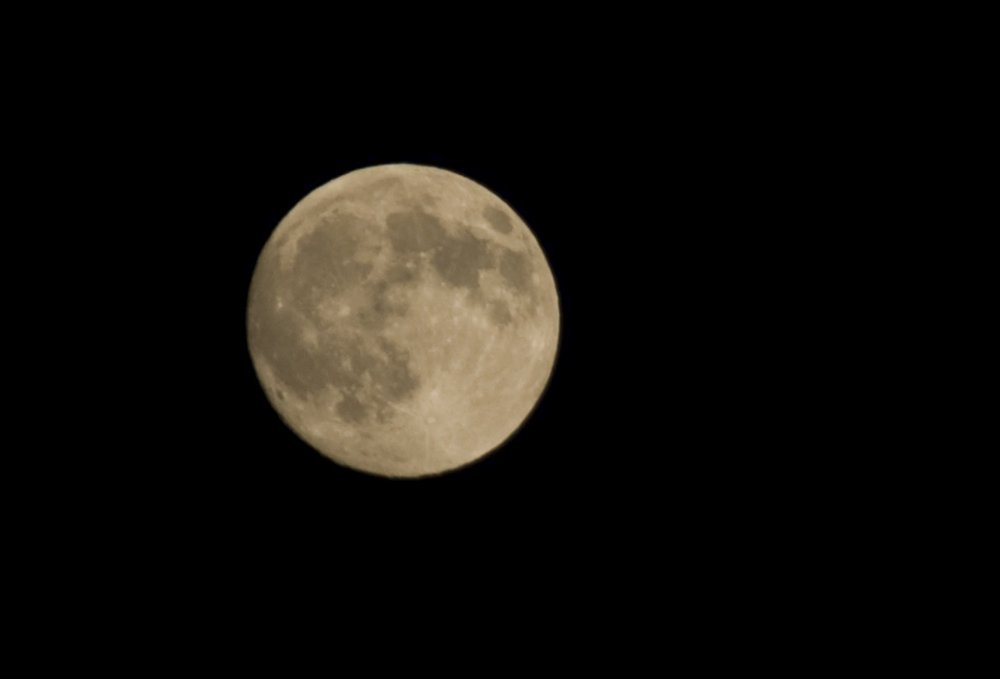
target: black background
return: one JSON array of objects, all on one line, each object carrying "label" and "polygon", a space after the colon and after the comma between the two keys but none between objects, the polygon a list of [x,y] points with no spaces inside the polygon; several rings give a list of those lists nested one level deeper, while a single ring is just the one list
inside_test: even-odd
[{"label": "black background", "polygon": [[[461,601],[543,600],[566,615],[597,608],[628,609],[660,596],[700,596],[751,579],[815,531],[823,516],[805,510],[827,485],[829,429],[804,431],[814,414],[804,386],[817,375],[811,340],[824,330],[803,317],[813,305],[802,283],[816,262],[815,226],[828,217],[806,158],[824,154],[808,111],[815,103],[773,88],[734,58],[716,67],[706,54],[666,67],[653,41],[630,59],[500,63],[465,68],[455,59],[367,68],[356,83],[348,68],[331,77],[292,66],[201,64],[143,66],[141,77],[86,80],[73,100],[101,104],[59,123],[61,171],[82,187],[74,203],[81,220],[64,225],[67,251],[80,246],[80,303],[73,327],[79,338],[72,401],[80,422],[44,425],[69,437],[43,473],[38,510],[58,527],[60,549],[94,560],[85,572],[111,584],[193,601],[215,596],[242,607],[256,595],[330,591],[343,599],[419,595]],[[400,162],[434,165],[467,176],[503,198],[533,230],[553,270],[561,306],[561,340],[553,374],[539,405],[515,436],[493,454],[455,473],[419,480],[386,480],[337,466],[299,440],[270,407],[256,379],[246,345],[245,302],[256,258],[277,223],[309,191],[345,173],[371,165]]]},{"label": "black background", "polygon": [[[886,560],[902,530],[923,531],[904,492],[938,498],[934,485],[906,481],[914,460],[897,435],[929,428],[917,414],[891,420],[900,385],[922,395],[923,359],[903,360],[912,338],[887,333],[903,301],[927,297],[894,264],[934,268],[933,258],[906,252],[921,216],[900,218],[901,205],[923,210],[929,199],[916,181],[929,159],[918,112],[930,110],[925,73],[943,72],[936,58],[922,64],[886,37],[927,34],[902,27],[906,17],[807,16],[705,7],[703,16],[658,18],[621,9],[484,13],[374,7],[377,17],[358,21],[333,4],[333,17],[299,13],[282,26],[275,10],[130,17],[86,7],[15,27],[6,89],[7,230],[9,368],[28,377],[10,390],[2,493],[9,502],[5,551],[11,593],[29,602],[17,625],[42,642],[33,662],[60,655],[64,638],[84,640],[83,650],[115,658],[153,638],[147,663],[220,648],[227,661],[267,649],[273,628],[307,621],[322,636],[303,642],[339,662],[348,645],[331,628],[344,625],[379,645],[378,661],[411,637],[425,637],[419,657],[448,655],[462,633],[488,645],[475,669],[520,651],[547,650],[556,662],[605,656],[618,676],[630,657],[660,665],[687,649],[697,663],[784,659],[789,648],[813,650],[822,663],[881,643],[897,602],[904,615],[923,603],[901,584],[924,555]],[[277,223],[309,190],[360,167],[393,162],[426,163],[467,175],[504,199],[535,232],[553,270],[561,304],[562,336],[553,376],[535,412],[507,445],[475,465],[438,478],[389,481],[338,467],[298,440],[266,403],[246,349],[246,296],[257,255]],[[903,81],[917,93],[894,100]]]}]

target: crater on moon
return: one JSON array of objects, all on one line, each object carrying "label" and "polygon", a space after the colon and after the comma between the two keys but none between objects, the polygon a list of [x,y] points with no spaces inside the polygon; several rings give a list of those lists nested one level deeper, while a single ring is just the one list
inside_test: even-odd
[{"label": "crater on moon", "polygon": [[360,170],[336,179],[307,196],[280,223],[261,253],[251,284],[247,313],[248,343],[257,373],[274,408],[298,435],[333,460],[362,471],[389,476],[420,476],[439,473],[470,463],[504,442],[530,413],[548,381],[558,341],[559,309],[551,272],[533,235],[514,213],[495,208],[498,198],[471,180],[441,169],[409,165],[385,165]]},{"label": "crater on moon", "polygon": [[502,234],[510,234],[513,230],[513,226],[509,217],[503,211],[488,205],[484,210],[484,217],[493,229]]}]

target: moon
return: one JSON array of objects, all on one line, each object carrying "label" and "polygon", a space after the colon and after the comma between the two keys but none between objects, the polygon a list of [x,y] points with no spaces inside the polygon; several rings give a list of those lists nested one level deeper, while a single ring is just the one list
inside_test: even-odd
[{"label": "moon", "polygon": [[282,219],[262,249],[251,279],[247,310],[247,343],[254,368],[269,402],[286,425],[315,450],[339,464],[369,474],[388,477],[419,477],[441,474],[471,464],[507,441],[530,415],[549,381],[559,343],[560,311],[554,278],[541,247],[527,225],[504,201],[473,180],[440,168],[408,164],[386,164],[360,169],[338,177],[308,194]]}]

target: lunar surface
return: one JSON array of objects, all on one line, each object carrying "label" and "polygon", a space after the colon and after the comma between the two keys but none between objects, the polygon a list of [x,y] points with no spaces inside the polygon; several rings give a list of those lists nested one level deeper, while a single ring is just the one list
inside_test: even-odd
[{"label": "lunar surface", "polygon": [[526,224],[501,199],[476,182],[440,168],[395,163],[349,172],[311,192],[284,217],[263,248],[251,280],[247,313],[248,347],[258,378],[273,408],[298,436],[333,461],[363,472],[390,477],[415,477],[439,474],[472,463],[504,443],[530,415],[549,380],[559,340],[559,307],[554,279],[541,248]]}]

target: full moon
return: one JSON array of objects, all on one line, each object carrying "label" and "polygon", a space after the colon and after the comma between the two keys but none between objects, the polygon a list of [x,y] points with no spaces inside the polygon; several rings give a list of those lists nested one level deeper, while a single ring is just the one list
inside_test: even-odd
[{"label": "full moon", "polygon": [[445,473],[476,461],[508,440],[530,415],[550,379],[559,340],[560,314],[554,278],[537,240],[522,219],[496,195],[470,179],[436,167],[392,163],[360,169],[337,178],[309,193],[282,219],[262,249],[250,283],[247,312],[247,341],[253,365],[267,398],[282,420],[304,441],[334,462],[366,473],[389,477],[419,477]]}]

